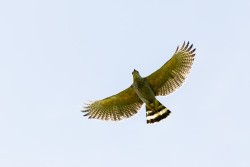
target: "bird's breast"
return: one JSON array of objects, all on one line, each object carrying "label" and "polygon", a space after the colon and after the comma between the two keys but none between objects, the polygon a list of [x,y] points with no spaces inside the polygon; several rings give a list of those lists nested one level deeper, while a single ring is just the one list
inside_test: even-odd
[{"label": "bird's breast", "polygon": [[134,81],[133,86],[133,88],[141,100],[145,103],[147,103],[153,101],[155,98],[154,92],[153,91],[149,85],[146,80],[142,79],[144,80]]}]

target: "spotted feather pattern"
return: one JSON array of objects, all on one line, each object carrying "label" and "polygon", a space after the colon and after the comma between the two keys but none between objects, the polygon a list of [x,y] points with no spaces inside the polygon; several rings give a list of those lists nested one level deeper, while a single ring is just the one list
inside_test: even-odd
[{"label": "spotted feather pattern", "polygon": [[167,95],[173,92],[181,86],[184,82],[186,78],[189,73],[193,63],[195,54],[195,49],[192,49],[193,45],[193,44],[189,46],[189,42],[185,45],[185,41],[180,49],[179,50],[179,45],[177,48],[174,54],[169,61],[168,61],[159,69],[147,77],[146,78],[150,86],[153,90],[156,96],[165,95]]},{"label": "spotted feather pattern", "polygon": [[141,107],[143,103],[137,95],[131,85],[130,87],[121,92],[117,94],[101,100],[95,101],[91,103],[86,105],[82,111],[86,113],[84,116],[88,116],[90,119],[95,118],[95,119],[108,120],[117,121],[122,119],[131,117],[132,115],[136,114]]}]

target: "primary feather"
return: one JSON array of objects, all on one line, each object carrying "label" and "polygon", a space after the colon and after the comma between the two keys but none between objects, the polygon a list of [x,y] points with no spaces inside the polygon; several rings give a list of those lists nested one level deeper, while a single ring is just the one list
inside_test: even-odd
[{"label": "primary feather", "polygon": [[189,46],[189,41],[185,46],[185,42],[184,42],[181,48],[177,47],[176,51],[169,61],[168,61],[159,69],[147,77],[146,77],[149,84],[153,90],[156,96],[165,95],[167,95],[173,92],[181,86],[189,73],[193,63],[195,54],[195,49],[191,50],[193,46],[193,45]]}]

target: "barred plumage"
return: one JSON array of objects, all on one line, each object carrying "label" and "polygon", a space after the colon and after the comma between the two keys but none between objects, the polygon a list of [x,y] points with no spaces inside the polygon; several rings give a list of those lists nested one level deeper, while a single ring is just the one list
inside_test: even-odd
[{"label": "barred plumage", "polygon": [[152,123],[157,122],[167,117],[171,112],[154,97],[156,96],[167,95],[173,92],[182,85],[191,69],[194,59],[195,53],[195,49],[192,49],[193,45],[189,46],[189,42],[185,45],[185,41],[179,50],[179,45],[174,54],[169,61],[168,61],[159,69],[147,77],[143,78],[140,75],[138,71],[134,70],[133,75],[133,84],[128,88],[115,95],[109,97],[102,100],[95,101],[85,106],[82,112],[86,112],[85,116],[96,119],[117,121],[122,119],[131,117],[132,115],[136,114],[141,107],[143,103],[146,103],[146,109],[147,123]]},{"label": "barred plumage", "polygon": [[191,50],[193,46],[193,43],[190,47],[189,45],[189,41],[185,46],[185,41],[180,49],[179,50],[179,45],[177,48],[174,54],[170,60],[165,63],[162,67],[147,77],[147,80],[150,86],[153,90],[156,96],[165,95],[167,95],[173,92],[181,86],[189,73],[193,63],[195,54],[194,55],[195,49]]},{"label": "barred plumage", "polygon": [[89,118],[94,118],[104,120],[108,120],[117,121],[126,118],[128,118],[137,113],[143,103],[137,95],[133,89],[131,85],[130,87],[119,93],[115,95],[109,97],[102,100],[99,100],[86,105],[82,111],[87,113],[83,116],[89,116]]},{"label": "barred plumage", "polygon": [[146,103],[146,115],[147,123],[149,124],[161,121],[161,120],[166,118],[171,113],[172,112],[163,105],[156,99],[151,103]]}]

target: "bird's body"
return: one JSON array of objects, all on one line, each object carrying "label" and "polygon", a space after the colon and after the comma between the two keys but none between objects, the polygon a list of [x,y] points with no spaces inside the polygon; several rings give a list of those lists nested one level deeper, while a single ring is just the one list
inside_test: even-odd
[{"label": "bird's body", "polygon": [[133,89],[134,89],[136,93],[143,102],[146,103],[153,102],[151,101],[155,100],[155,96],[153,91],[149,85],[146,79],[147,78],[143,78],[139,75],[138,71],[134,70],[132,74],[133,74],[133,85],[132,83]]},{"label": "bird's body", "polygon": [[151,123],[158,122],[166,117],[172,112],[163,105],[156,99],[156,96],[167,95],[173,92],[182,85],[193,64],[195,54],[194,53],[195,49],[191,50],[193,45],[189,46],[189,42],[185,46],[185,41],[181,48],[177,47],[175,52],[171,59],[164,64],[161,68],[154,72],[150,75],[144,78],[140,76],[139,72],[135,70],[133,72],[133,84],[128,88],[115,95],[109,97],[102,100],[99,100],[87,105],[83,111],[86,112],[85,116],[89,116],[89,118],[94,118],[104,120],[111,120],[115,121],[130,117],[136,113],[141,107],[144,102],[146,105],[146,109],[147,123]]},{"label": "bird's body", "polygon": [[138,96],[146,105],[146,111],[147,123],[152,123],[157,122],[165,118],[170,114],[170,110],[169,110],[164,106],[156,99],[155,95],[146,78],[142,78],[139,73],[138,71],[134,70],[132,74],[133,74],[133,83],[132,85],[134,90]]}]

